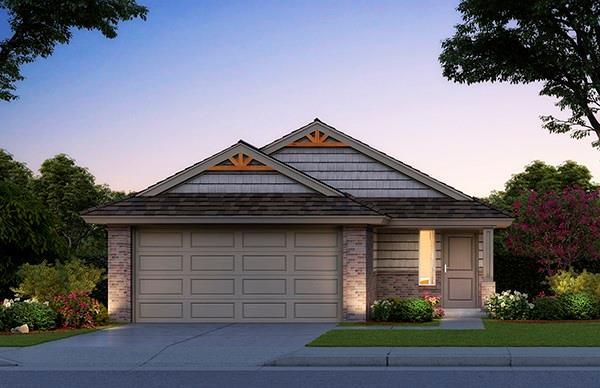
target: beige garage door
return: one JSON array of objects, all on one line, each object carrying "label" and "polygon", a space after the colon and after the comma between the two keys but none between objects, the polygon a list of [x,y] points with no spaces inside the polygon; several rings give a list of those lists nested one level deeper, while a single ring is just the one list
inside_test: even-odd
[{"label": "beige garage door", "polygon": [[267,322],[304,321],[309,322],[338,321],[341,315],[340,236],[336,229],[299,228],[295,229],[259,229],[255,228],[233,229],[165,229],[141,228],[136,231],[135,274],[135,314],[137,322]]}]

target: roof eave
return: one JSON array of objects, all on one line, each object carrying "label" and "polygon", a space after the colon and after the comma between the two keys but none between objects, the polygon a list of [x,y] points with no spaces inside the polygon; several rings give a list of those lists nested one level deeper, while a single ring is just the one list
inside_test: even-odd
[{"label": "roof eave", "polygon": [[272,216],[140,216],[124,215],[120,216],[116,215],[84,215],[83,218],[87,223],[111,225],[177,224],[301,224],[358,225],[364,224],[373,225],[387,225],[390,221],[389,217],[379,216],[280,216],[276,217]]},{"label": "roof eave", "polygon": [[513,218],[497,217],[499,218],[392,218],[386,226],[395,227],[421,227],[444,228],[494,228],[501,229],[509,227],[515,219]]}]

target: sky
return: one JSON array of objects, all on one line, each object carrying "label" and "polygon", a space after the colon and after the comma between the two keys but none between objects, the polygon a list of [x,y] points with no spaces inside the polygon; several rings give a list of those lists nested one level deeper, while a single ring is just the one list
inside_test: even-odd
[{"label": "sky", "polygon": [[[108,184],[113,190],[138,191],[243,139],[258,148],[317,118],[470,195],[483,196],[500,189],[509,178],[535,159],[556,165],[570,159],[587,166],[600,182],[600,152],[590,146],[592,139],[574,140],[565,135],[550,134],[541,127],[539,116],[558,112],[552,98],[538,96],[540,85],[480,84],[471,86],[455,84],[443,78],[438,59],[442,40],[453,35],[453,26],[460,21],[455,1],[416,0],[394,1],[137,1],[149,7],[148,20],[122,23],[116,39],[106,39],[97,31],[74,31],[71,44],[58,46],[52,56],[22,67],[26,80],[18,84],[19,101],[0,103],[0,146],[35,171],[45,159],[64,152],[91,171],[99,183]],[[0,40],[10,33],[5,17],[0,17]]]}]

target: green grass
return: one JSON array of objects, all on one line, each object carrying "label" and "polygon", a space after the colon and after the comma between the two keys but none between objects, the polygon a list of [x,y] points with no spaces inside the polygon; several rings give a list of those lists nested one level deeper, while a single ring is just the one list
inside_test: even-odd
[{"label": "green grass", "polygon": [[94,332],[99,329],[61,329],[57,330],[32,332],[28,334],[14,334],[4,333],[0,334],[0,347],[23,347],[36,345],[47,342],[67,338],[72,336]]},{"label": "green grass", "polygon": [[313,347],[460,347],[498,347],[502,346],[521,347],[546,347],[553,346],[596,347],[600,346],[600,322],[526,323],[484,320],[485,330],[370,330],[332,330],[325,333],[307,345]]},{"label": "green grass", "polygon": [[373,321],[361,322],[341,322],[336,326],[406,326],[411,327],[436,326],[440,326],[440,320],[438,319],[428,322],[419,323],[413,322],[377,322]]}]

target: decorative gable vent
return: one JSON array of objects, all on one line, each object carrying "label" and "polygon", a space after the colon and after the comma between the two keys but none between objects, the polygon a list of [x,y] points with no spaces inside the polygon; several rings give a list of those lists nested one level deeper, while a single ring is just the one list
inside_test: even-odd
[{"label": "decorative gable vent", "polygon": [[208,168],[207,171],[271,171],[275,169],[262,163],[256,160],[251,156],[240,152],[218,164]]},{"label": "decorative gable vent", "polygon": [[287,145],[289,147],[348,147],[348,145],[338,140],[331,137],[320,130],[316,130]]}]

